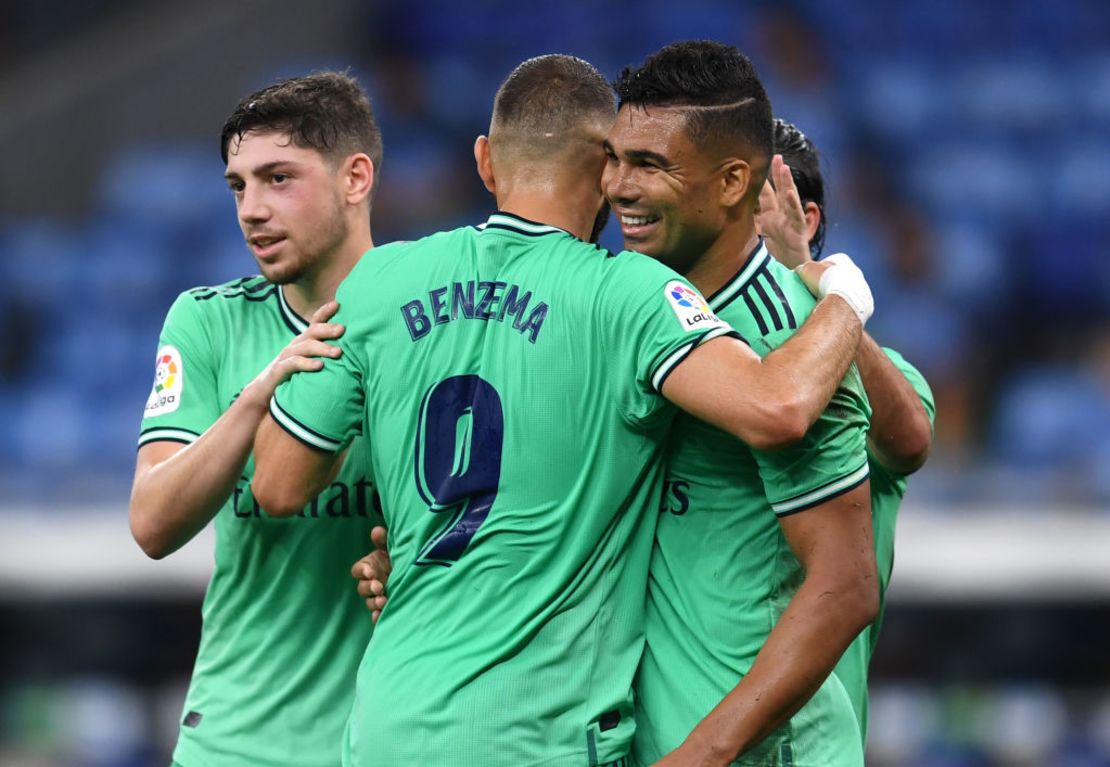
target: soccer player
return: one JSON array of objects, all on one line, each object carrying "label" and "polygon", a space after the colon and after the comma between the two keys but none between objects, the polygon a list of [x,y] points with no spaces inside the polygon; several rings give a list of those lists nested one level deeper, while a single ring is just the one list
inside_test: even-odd
[{"label": "soccer player", "polygon": [[341,73],[321,73],[280,82],[243,99],[222,127],[221,151],[242,232],[263,275],[183,292],[171,307],[160,337],[154,386],[143,419],[130,510],[131,532],[146,554],[157,559],[175,552],[214,518],[216,527],[215,567],[203,606],[203,630],[173,760],[182,767],[236,764],[333,767],[339,764],[342,731],[354,690],[353,677],[372,628],[362,604],[345,583],[347,564],[365,549],[376,513],[365,443],[354,440],[342,470],[290,519],[273,519],[262,511],[250,491],[252,440],[277,385],[296,371],[312,372],[341,352],[333,344],[344,328],[328,321],[336,310],[334,289],[371,246],[370,199],[383,148],[370,103],[356,81]]},{"label": "soccer player", "polygon": [[528,60],[512,73],[497,92],[489,137],[479,137],[474,148],[480,175],[499,206],[485,224],[377,248],[357,265],[339,290],[342,356],[279,387],[257,437],[254,491],[265,510],[288,515],[327,480],[343,447],[357,434],[370,436],[372,462],[390,529],[391,595],[360,668],[346,743],[345,763],[357,765],[589,765],[625,763],[633,729],[630,685],[642,648],[642,616],[648,557],[661,489],[663,448],[675,402],[766,448],[800,438],[831,396],[849,364],[869,296],[855,267],[837,266],[819,278],[840,283],[838,298],[825,298],[793,342],[761,361],[678,275],[658,262],[633,253],[612,254],[588,243],[602,202],[598,181],[605,159],[602,143],[616,113],[612,90],[595,68],[577,58],[557,55]]},{"label": "soccer player", "polygon": [[[851,644],[834,670],[848,693],[859,722],[862,740],[866,744],[867,722],[867,669],[877,642],[887,589],[893,568],[895,527],[898,509],[907,487],[907,477],[923,465],[931,447],[935,409],[932,393],[923,375],[897,352],[880,346],[865,332],[855,361],[872,408],[867,442],[874,541],[880,588],[879,616]],[[792,124],[775,119],[775,151],[782,155],[799,194],[802,209],[779,206],[778,196],[768,183],[761,196],[760,226],[773,254],[792,267],[800,264],[793,255],[801,252],[782,243],[780,234],[786,226],[803,227],[813,258],[820,257],[826,228],[824,181],[821,174],[818,153],[813,141]],[[805,219],[791,221],[787,220],[800,211]]]},{"label": "soccer player", "polygon": [[[803,442],[772,452],[696,419],[680,415],[672,432],[664,497],[650,569],[644,657],[636,679],[637,729],[633,755],[643,764],[863,765],[863,755],[850,705],[841,683],[828,675],[844,650],[875,614],[877,590],[871,538],[865,437],[869,412],[857,371],[852,370]],[[602,183],[629,247],[656,257],[683,273],[707,297],[711,311],[734,327],[759,354],[769,354],[795,334],[815,303],[798,277],[771,257],[756,231],[754,215],[773,152],[771,104],[749,60],[732,47],[709,41],[670,44],[618,77],[619,114],[607,142],[608,160]]]}]

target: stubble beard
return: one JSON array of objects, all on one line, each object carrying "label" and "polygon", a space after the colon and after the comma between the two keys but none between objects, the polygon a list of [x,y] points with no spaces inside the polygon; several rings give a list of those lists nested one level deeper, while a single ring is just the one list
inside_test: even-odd
[{"label": "stubble beard", "polygon": [[278,285],[295,284],[313,280],[318,273],[329,264],[335,253],[339,251],[348,238],[350,229],[341,208],[337,205],[331,209],[331,215],[325,227],[303,248],[297,248],[293,258],[289,264],[274,264],[269,271],[260,264],[263,275],[269,282]]}]

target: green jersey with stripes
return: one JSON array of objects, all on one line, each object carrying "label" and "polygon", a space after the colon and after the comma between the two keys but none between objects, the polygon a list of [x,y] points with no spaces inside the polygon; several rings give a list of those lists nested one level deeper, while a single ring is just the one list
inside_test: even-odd
[{"label": "green jersey with stripes", "polygon": [[[877,619],[861,633],[848,649],[834,671],[846,689],[857,717],[862,741],[866,743],[867,723],[867,689],[868,667],[877,642],[885,604],[885,596],[893,568],[895,527],[900,504],[907,488],[908,476],[887,470],[869,450],[871,481],[870,487],[875,550],[880,586],[880,609]],[[893,349],[883,348],[884,352],[911,384],[918,395],[932,424],[935,418],[935,405],[931,390],[922,374]]]},{"label": "green jersey with stripes", "polygon": [[[254,501],[250,487],[254,461],[249,461],[232,495],[216,515],[215,566],[202,608],[203,629],[173,758],[186,767],[212,767],[229,764],[336,767],[341,761],[342,734],[354,689],[353,678],[372,629],[372,621],[351,580],[348,568],[371,548],[369,534],[374,518],[380,519],[364,440],[357,440],[336,480],[298,515],[288,519],[269,518]],[[191,443],[213,424],[241,392],[308,324],[287,305],[280,289],[258,276],[184,292],[170,308],[160,339],[154,384],[142,424],[140,445],[161,441]]]},{"label": "green jersey with stripes", "polygon": [[[681,744],[695,726],[731,691],[745,674],[805,575],[781,531],[779,517],[803,512],[859,485],[869,477],[864,438],[870,412],[856,368],[852,367],[823,415],[798,444],[778,451],[756,451],[722,431],[686,415],[679,415],[672,432],[666,486],[651,564],[646,621],[646,649],[636,682],[637,726],[634,755],[641,764],[651,764]],[[708,300],[712,311],[735,328],[762,357],[786,341],[814,309],[815,301],[797,276],[773,259],[762,242],[738,273]],[[831,676],[805,707],[777,731],[735,763],[745,765],[863,765],[849,700],[839,682]]]},{"label": "green jersey with stripes", "polygon": [[296,375],[276,391],[270,413],[294,436],[320,449],[338,450],[357,434],[370,435],[372,460],[390,531],[390,598],[359,671],[356,699],[348,729],[346,763],[357,765],[598,765],[625,759],[633,732],[631,684],[640,654],[648,560],[662,486],[664,442],[675,412],[658,392],[666,376],[696,345],[733,331],[710,312],[701,296],[674,272],[639,253],[611,254],[555,228],[499,212],[484,224],[376,248],[358,264],[338,291],[343,355],[312,376]]}]

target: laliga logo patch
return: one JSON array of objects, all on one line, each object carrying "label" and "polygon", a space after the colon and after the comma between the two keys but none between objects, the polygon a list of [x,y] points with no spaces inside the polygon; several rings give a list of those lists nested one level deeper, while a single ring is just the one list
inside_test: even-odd
[{"label": "laliga logo patch", "polygon": [[717,326],[722,324],[718,317],[714,314],[700,294],[693,290],[688,286],[678,281],[670,281],[665,288],[665,295],[683,328],[689,332]]},{"label": "laliga logo patch", "polygon": [[167,345],[161,348],[157,354],[154,384],[145,408],[145,415],[149,417],[174,412],[179,406],[183,383],[183,367],[180,353],[175,347]]}]

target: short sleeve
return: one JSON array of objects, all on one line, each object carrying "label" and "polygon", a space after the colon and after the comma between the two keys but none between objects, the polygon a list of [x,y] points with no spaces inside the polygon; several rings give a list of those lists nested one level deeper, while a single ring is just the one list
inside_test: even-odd
[{"label": "short sleeve", "polygon": [[613,382],[625,417],[633,421],[642,421],[654,414],[665,403],[660,393],[667,376],[696,348],[709,340],[725,335],[737,336],[728,323],[716,316],[698,291],[675,272],[651,258],[634,252],[624,252],[612,258],[597,319],[609,368],[615,377]]},{"label": "short sleeve", "polygon": [[[324,367],[318,371],[297,373],[278,387],[270,405],[270,412],[276,422],[295,438],[316,449],[332,453],[345,449],[355,437],[361,434],[365,404],[365,376],[356,359],[357,351],[366,347],[359,343],[358,331],[349,324],[343,337],[332,343],[343,351],[338,359],[324,358]],[[346,323],[345,315],[351,314],[345,303],[331,322]]]},{"label": "short sleeve", "polygon": [[900,353],[887,347],[883,347],[884,352],[895,366],[907,379],[918,395],[927,413],[931,424],[935,424],[935,403],[933,393],[922,373],[905,359]]},{"label": "short sleeve", "polygon": [[824,503],[860,485],[870,477],[866,441],[870,411],[858,372],[854,364],[825,410],[800,442],[778,451],[754,451],[766,495],[775,514],[780,517],[800,512]]},{"label": "short sleeve", "polygon": [[180,295],[169,310],[160,337],[154,364],[154,381],[145,408],[140,431],[139,445],[160,441],[192,443],[220,416],[217,383],[217,365],[204,315],[195,298],[187,292]]}]

